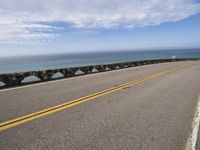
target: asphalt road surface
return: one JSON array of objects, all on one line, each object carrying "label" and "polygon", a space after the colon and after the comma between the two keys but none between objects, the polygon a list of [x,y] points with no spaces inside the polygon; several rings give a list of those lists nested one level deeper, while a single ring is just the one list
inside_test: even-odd
[{"label": "asphalt road surface", "polygon": [[[2,90],[0,92],[0,119],[1,125],[8,121],[15,121],[14,125],[5,125],[6,128],[0,131],[0,149],[3,150],[41,150],[45,149],[66,150],[91,150],[95,149],[100,150],[122,150],[126,149],[135,150],[177,150],[184,149],[188,138],[191,132],[191,127],[197,102],[200,92],[200,61],[188,61],[186,62],[178,62],[157,64],[130,68],[119,70],[83,76],[28,86],[17,88]],[[48,110],[48,113],[37,114],[38,111],[45,110],[64,103],[68,105],[56,110]],[[13,120],[36,112],[36,118],[35,116],[24,121]],[[78,101],[71,103],[70,102],[78,99]],[[88,95],[89,97],[79,99]],[[199,139],[197,145],[199,148]],[[93,95],[95,93],[99,94]]]}]

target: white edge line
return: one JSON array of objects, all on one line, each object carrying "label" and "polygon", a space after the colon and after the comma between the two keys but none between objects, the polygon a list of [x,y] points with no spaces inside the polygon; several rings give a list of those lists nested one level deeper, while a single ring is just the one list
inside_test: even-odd
[{"label": "white edge line", "polygon": [[198,136],[198,133],[200,121],[200,94],[199,97],[197,101],[197,105],[193,120],[192,125],[192,131],[187,141],[187,143],[185,149],[186,150],[194,150],[196,149],[196,145]]}]

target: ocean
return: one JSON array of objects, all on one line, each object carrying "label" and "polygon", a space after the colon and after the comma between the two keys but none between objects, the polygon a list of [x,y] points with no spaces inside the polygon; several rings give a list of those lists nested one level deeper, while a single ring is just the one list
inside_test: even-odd
[{"label": "ocean", "polygon": [[106,64],[119,62],[134,61],[139,60],[160,59],[165,59],[173,57],[171,56],[176,56],[176,58],[200,58],[200,49],[185,49],[183,50],[159,50],[137,51],[122,51],[98,52],[94,53],[94,52],[89,53],[71,54],[49,55],[34,56],[12,57],[0,57],[0,74],[7,73],[21,72],[30,71],[35,71],[48,69],[63,68],[79,66],[91,65],[100,64]]}]

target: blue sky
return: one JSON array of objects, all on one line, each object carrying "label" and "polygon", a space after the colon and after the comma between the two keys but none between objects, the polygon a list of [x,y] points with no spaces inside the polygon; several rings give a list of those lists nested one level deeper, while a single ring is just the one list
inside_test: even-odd
[{"label": "blue sky", "polygon": [[0,57],[8,56],[25,55],[50,54],[63,53],[74,53],[92,51],[120,50],[129,49],[137,50],[144,49],[167,48],[181,48],[200,47],[200,1],[196,0],[138,0],[75,0],[42,0],[0,0]]}]

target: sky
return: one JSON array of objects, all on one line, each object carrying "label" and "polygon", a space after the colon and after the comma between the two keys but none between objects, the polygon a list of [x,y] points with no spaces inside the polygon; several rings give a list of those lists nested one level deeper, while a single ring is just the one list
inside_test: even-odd
[{"label": "sky", "polygon": [[0,57],[10,56],[27,55],[53,54],[62,53],[76,53],[92,51],[92,52],[99,51],[117,50],[122,51],[127,49],[140,50],[144,49],[173,48],[200,48],[200,0],[0,0]]}]

